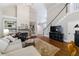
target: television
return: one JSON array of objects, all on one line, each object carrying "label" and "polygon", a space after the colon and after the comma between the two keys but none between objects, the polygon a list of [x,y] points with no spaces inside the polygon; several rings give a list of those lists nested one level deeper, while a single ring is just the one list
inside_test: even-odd
[{"label": "television", "polygon": [[50,32],[62,32],[62,27],[60,26],[51,26],[50,28]]}]

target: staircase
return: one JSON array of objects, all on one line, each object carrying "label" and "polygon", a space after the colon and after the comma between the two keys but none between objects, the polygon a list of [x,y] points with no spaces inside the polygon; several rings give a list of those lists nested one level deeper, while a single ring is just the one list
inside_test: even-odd
[{"label": "staircase", "polygon": [[[67,7],[68,3],[65,4],[65,5],[61,10],[54,18],[54,19],[50,21],[46,27],[46,28],[43,29],[43,35],[46,36],[44,35],[49,35],[50,27],[51,26],[60,26],[58,25],[62,26],[63,29],[62,32],[64,34],[63,41],[65,42],[69,42],[73,40],[74,41],[75,41],[74,36],[74,31],[75,33],[74,26],[77,24],[79,24],[79,9],[77,12],[77,10],[71,13],[68,13],[60,19],[57,19],[66,7]],[[70,25],[71,25],[71,26],[70,27]],[[52,36],[53,36],[53,35],[52,34]]]},{"label": "staircase", "polygon": [[[43,29],[43,34],[44,36],[49,36],[50,26],[55,26],[61,17],[62,18],[64,15],[63,15],[64,12],[66,12],[66,8],[67,8],[68,3],[66,3],[64,6],[62,6],[63,8],[61,8],[61,10],[60,9],[58,9],[58,14],[55,17],[51,16],[52,15],[52,10],[50,11],[51,13],[50,17],[48,17],[48,21],[51,20],[45,28]],[[54,12],[54,11],[53,11]],[[52,19],[52,20],[51,19]]]},{"label": "staircase", "polygon": [[[63,18],[58,21],[57,25],[61,25],[63,27],[64,39],[65,42],[69,42],[73,40],[74,41],[75,41],[74,36],[75,30],[74,26],[77,24],[79,24],[79,9],[78,11],[74,11],[74,12],[66,14]],[[69,26],[70,23],[71,26]]]}]

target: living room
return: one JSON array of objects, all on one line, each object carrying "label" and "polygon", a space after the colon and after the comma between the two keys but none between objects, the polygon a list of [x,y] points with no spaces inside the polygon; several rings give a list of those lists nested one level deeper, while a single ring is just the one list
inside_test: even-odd
[{"label": "living room", "polygon": [[78,51],[79,51],[78,35],[79,33],[78,34],[79,22],[79,7],[78,9],[79,3],[72,3],[74,4],[68,3],[0,3],[0,55],[3,56],[64,56],[62,55],[67,56],[79,55]]}]

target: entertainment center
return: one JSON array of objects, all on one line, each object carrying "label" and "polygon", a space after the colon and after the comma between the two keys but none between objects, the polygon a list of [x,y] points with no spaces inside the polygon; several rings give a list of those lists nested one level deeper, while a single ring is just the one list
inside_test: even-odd
[{"label": "entertainment center", "polygon": [[62,27],[60,26],[50,26],[49,38],[63,42],[64,33],[63,35],[62,31]]}]

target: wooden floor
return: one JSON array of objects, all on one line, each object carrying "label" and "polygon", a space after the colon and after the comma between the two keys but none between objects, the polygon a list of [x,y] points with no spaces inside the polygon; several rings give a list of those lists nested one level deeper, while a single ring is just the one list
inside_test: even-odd
[{"label": "wooden floor", "polygon": [[[39,36],[37,37],[55,46],[61,49],[60,50],[60,51],[56,53],[56,56],[68,56],[69,54],[67,48],[67,43],[63,42],[55,41],[57,40],[50,39],[47,37],[43,36]],[[79,54],[79,47],[77,47],[78,52],[77,52],[76,56],[78,56]]]}]

